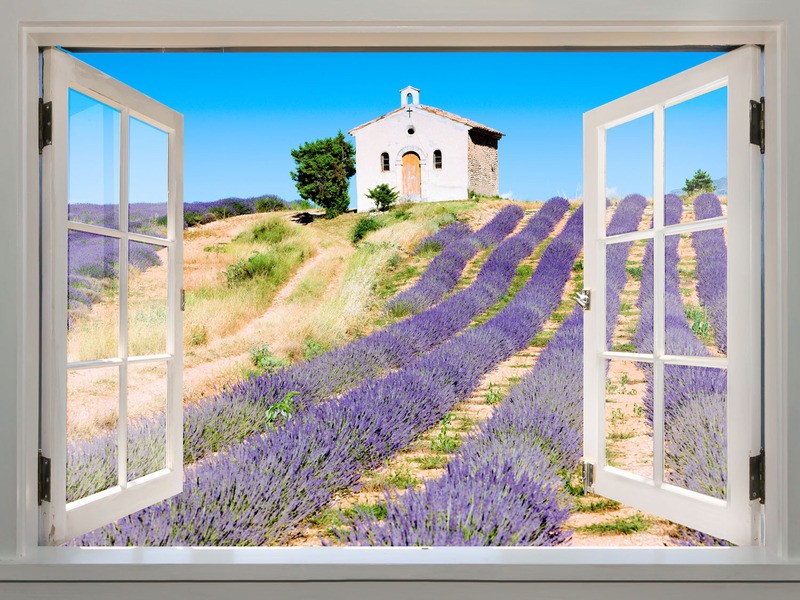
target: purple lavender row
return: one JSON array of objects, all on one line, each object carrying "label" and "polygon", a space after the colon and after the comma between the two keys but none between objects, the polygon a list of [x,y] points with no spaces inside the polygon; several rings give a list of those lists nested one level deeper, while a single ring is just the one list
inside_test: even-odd
[{"label": "purple lavender row", "polygon": [[507,205],[489,223],[471,235],[467,236],[448,246],[432,260],[427,269],[413,286],[394,296],[386,305],[387,310],[405,309],[414,314],[421,312],[439,301],[456,286],[467,263],[478,251],[498,243],[511,233],[525,212],[517,205]]},{"label": "purple lavender row", "polygon": [[[675,365],[666,365],[664,370],[665,458],[665,480],[687,489],[719,498],[725,498],[727,469],[726,452],[726,409],[727,381],[726,372],[721,369]],[[667,354],[689,356],[709,356],[709,352],[693,332],[686,321],[683,302],[680,292],[678,267],[679,257],[678,248],[679,236],[666,236],[665,259],[665,345]],[[636,351],[648,353],[653,352],[653,242],[648,242],[643,263],[642,285],[639,298],[640,320],[635,337]],[[646,376],[647,388],[643,404],[648,422],[652,425],[653,409],[653,384],[652,365],[638,364]],[[676,195],[668,195],[665,199],[665,221],[666,225],[679,223],[682,210],[682,202]]]},{"label": "purple lavender row", "polygon": [[438,231],[426,237],[416,245],[414,252],[418,254],[424,251],[440,251],[455,242],[472,234],[472,229],[464,222],[457,221],[442,228]]},{"label": "purple lavender row", "polygon": [[[378,521],[371,512],[359,511],[349,523],[349,531],[339,534],[341,540],[353,545],[385,545],[400,546],[423,545],[556,545],[568,540],[570,533],[563,528],[570,511],[559,501],[562,482],[559,471],[574,469],[582,453],[583,349],[583,313],[578,307],[564,323],[539,357],[536,366],[512,390],[508,397],[474,436],[468,438],[441,478],[426,482],[424,489],[410,489],[396,501],[386,492],[386,520]],[[615,323],[620,305],[619,294],[626,284],[626,261],[632,242],[609,247],[607,263],[607,307],[610,323]],[[642,196],[630,195],[620,203],[608,227],[608,235],[635,230],[647,204]]]},{"label": "purple lavender row", "polygon": [[[727,352],[727,247],[723,229],[692,232],[692,242],[696,255],[697,291],[700,302],[707,312],[713,326],[716,345],[723,354]],[[714,218],[722,216],[722,208],[717,195],[706,193],[698,196],[694,202],[695,217],[697,220]]]},{"label": "purple lavender row", "polygon": [[337,399],[309,407],[279,428],[256,435],[193,466],[187,473],[183,493],[75,540],[79,545],[273,545],[289,537],[305,519],[323,508],[336,492],[354,486],[365,469],[376,466],[440,420],[455,403],[470,393],[497,363],[526,347],[558,304],[582,242],[582,209],[578,209],[544,252],[534,274],[509,304],[483,325],[467,331],[383,379],[372,379]]},{"label": "purple lavender row", "polygon": [[[421,354],[439,345],[469,325],[473,318],[491,307],[509,289],[519,262],[548,237],[569,206],[567,200],[556,198],[546,202],[518,234],[502,242],[489,256],[472,285],[433,308],[301,364],[273,374],[252,378],[205,402],[184,408],[184,461],[189,463],[267,428],[266,409],[291,393],[297,394],[292,400],[297,409],[317,403],[387,370],[400,368]],[[68,499],[78,499],[106,488],[116,483],[115,439],[114,435],[104,435],[70,444],[68,448]],[[148,419],[142,419],[129,426],[129,471],[132,477],[159,469],[159,448],[165,427],[163,415]]]}]

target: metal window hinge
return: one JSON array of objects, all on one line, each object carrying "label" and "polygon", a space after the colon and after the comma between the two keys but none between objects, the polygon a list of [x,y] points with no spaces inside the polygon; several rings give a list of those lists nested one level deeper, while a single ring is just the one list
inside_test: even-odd
[{"label": "metal window hinge", "polygon": [[589,311],[591,307],[591,290],[582,290],[573,296],[579,306],[585,311]]},{"label": "metal window hinge", "polygon": [[758,455],[750,457],[749,473],[750,487],[750,500],[758,500],[763,505],[765,501],[765,453],[763,448]]},{"label": "metal window hinge", "polygon": [[41,154],[44,147],[52,144],[52,102],[45,102],[40,97],[39,102],[39,154]]},{"label": "metal window hinge", "polygon": [[51,459],[42,455],[44,454],[39,450],[38,457],[38,504],[41,505],[43,501],[49,502],[51,499]]},{"label": "metal window hinge", "polygon": [[181,311],[185,311],[185,304],[186,296],[185,289],[182,288],[180,291],[180,309]]},{"label": "metal window hinge", "polygon": [[760,101],[750,100],[750,143],[759,146],[761,155],[765,153],[765,98],[761,97]]},{"label": "metal window hinge", "polygon": [[586,494],[591,492],[594,481],[594,464],[586,462],[581,462],[582,479],[583,487],[583,493]]}]

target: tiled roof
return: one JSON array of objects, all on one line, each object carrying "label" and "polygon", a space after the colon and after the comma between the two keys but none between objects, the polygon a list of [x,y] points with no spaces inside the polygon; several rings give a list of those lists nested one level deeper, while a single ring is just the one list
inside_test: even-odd
[{"label": "tiled roof", "polygon": [[[502,132],[452,113],[445,111],[441,109],[420,104],[412,106],[415,109],[420,109],[426,112],[449,119],[456,122],[463,124],[473,129],[477,129],[488,133],[499,138],[505,136]],[[355,130],[356,131],[379,121],[385,118],[407,109],[404,105],[392,111],[356,127],[355,127],[348,132],[352,134]]]}]

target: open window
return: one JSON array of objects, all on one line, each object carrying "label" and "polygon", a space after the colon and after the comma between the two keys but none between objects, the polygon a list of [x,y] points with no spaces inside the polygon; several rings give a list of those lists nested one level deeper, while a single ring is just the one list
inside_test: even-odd
[{"label": "open window", "polygon": [[[52,127],[42,135],[43,302],[42,395],[40,434],[40,544],[58,544],[179,492],[182,487],[182,243],[183,237],[182,172],[183,116],[176,112],[58,50],[44,50],[44,121]],[[82,427],[94,427],[98,444],[104,445],[102,464],[96,464],[91,484],[77,484],[74,440],[82,434]],[[141,415],[156,415],[158,431],[146,448],[138,443]],[[101,297],[108,317],[101,320],[83,318],[88,308]],[[159,265],[146,280],[133,276],[146,266]],[[148,301],[137,301],[145,292]]]},{"label": "open window", "polygon": [[[589,111],[584,115],[585,255],[585,287],[590,293],[579,299],[584,307],[584,439],[585,483],[593,492],[740,545],[759,542],[761,431],[760,353],[761,341],[761,155],[758,136],[761,90],[760,49],[744,47]],[[727,199],[702,205],[668,192],[665,173],[674,167],[677,156],[695,142],[690,132],[679,133],[680,112],[713,99],[720,94],[727,114],[722,122],[727,179]],[[613,417],[607,397],[608,374],[627,368],[639,371],[647,383],[647,398],[641,410],[649,430],[650,445],[637,460],[615,465],[608,454]],[[653,158],[648,188],[639,192],[646,202],[645,217],[638,225],[606,232],[612,173],[620,172],[612,148],[637,139],[641,156]],[[627,266],[638,272],[638,325],[635,337],[614,344],[617,321],[611,304],[619,303]],[[715,329],[716,339],[703,341],[688,319],[684,297],[699,293]],[[687,273],[698,280],[696,289],[683,294],[677,246],[683,245],[695,253],[695,265]],[[626,131],[640,127],[650,136],[627,136]],[[630,260],[636,245],[640,250],[638,262]]]}]

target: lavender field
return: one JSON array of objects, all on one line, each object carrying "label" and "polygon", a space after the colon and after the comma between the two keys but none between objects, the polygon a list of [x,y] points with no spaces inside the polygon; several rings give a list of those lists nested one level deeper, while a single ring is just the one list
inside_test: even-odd
[{"label": "lavender field", "polygon": [[[346,341],[293,360],[280,360],[184,407],[184,492],[72,541],[73,545],[280,545],[284,544],[546,546],[579,543],[602,528],[582,522],[588,512],[599,524],[634,518],[620,507],[576,496],[576,468],[582,455],[582,374],[583,314],[569,298],[582,284],[583,208],[560,197],[533,207],[502,201],[481,212],[466,204],[454,220],[441,218],[433,231],[390,259],[375,289],[391,290],[374,308],[374,324]],[[666,478],[674,485],[725,499],[725,373],[696,367],[668,367],[666,374]],[[720,355],[726,352],[726,247],[722,229],[667,238],[666,340],[668,352],[693,356]],[[641,353],[653,350],[653,246],[631,242],[612,246],[606,259],[608,346]],[[636,472],[647,468],[647,451],[652,452],[652,375],[645,364],[609,365],[608,460]],[[119,249],[89,233],[70,237],[70,327],[112,302]],[[68,447],[68,500],[80,499],[114,485],[117,479],[114,428],[72,439]],[[129,423],[129,474],[149,474],[163,462],[164,414],[156,411]],[[186,226],[289,206],[260,198],[186,207]],[[611,202],[607,232],[612,235],[647,227],[653,214],[644,196],[633,195]],[[667,223],[722,215],[719,197],[707,193],[690,200],[667,196]],[[705,544],[718,541],[637,515],[639,531],[657,531],[663,543]],[[162,214],[157,206],[142,205],[129,218],[132,230],[163,237]],[[151,245],[129,249],[131,263],[139,273],[158,266],[161,258]],[[83,207],[75,218],[84,222],[113,224],[119,216]],[[391,235],[385,230],[369,235],[354,252],[372,252]],[[399,217],[395,227],[409,227]]]}]

